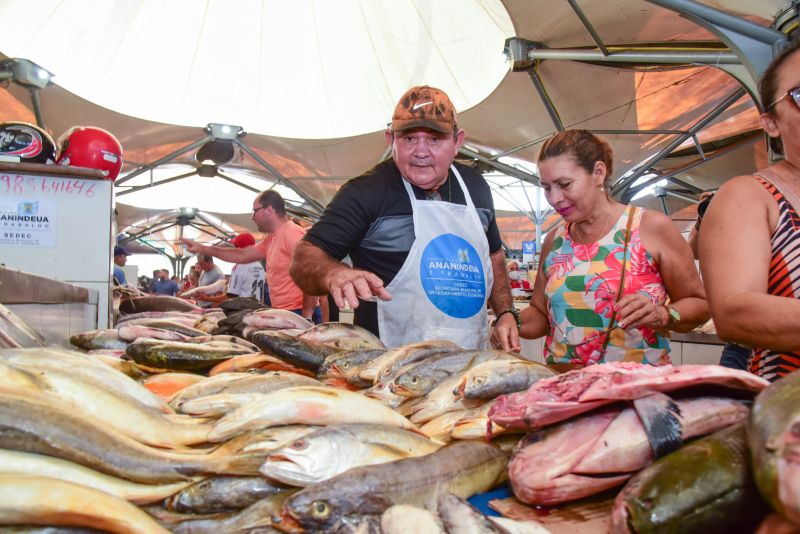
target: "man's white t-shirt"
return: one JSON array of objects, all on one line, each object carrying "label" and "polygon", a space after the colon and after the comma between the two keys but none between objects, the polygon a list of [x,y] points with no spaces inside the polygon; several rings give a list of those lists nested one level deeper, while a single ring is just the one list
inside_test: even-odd
[{"label": "man's white t-shirt", "polygon": [[242,297],[251,297],[263,302],[265,279],[265,270],[260,262],[257,261],[245,264],[237,264],[232,268],[227,294]]}]

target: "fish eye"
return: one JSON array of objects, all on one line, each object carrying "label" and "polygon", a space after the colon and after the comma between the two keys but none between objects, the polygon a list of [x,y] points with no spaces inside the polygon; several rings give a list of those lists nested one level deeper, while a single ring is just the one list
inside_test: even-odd
[{"label": "fish eye", "polygon": [[349,367],[349,362],[346,362],[346,361],[341,364],[342,368],[343,368],[347,369],[345,368]]},{"label": "fish eye", "polygon": [[298,439],[293,442],[290,446],[292,449],[297,450],[302,450],[306,448],[307,448],[308,444],[307,440],[303,439]]},{"label": "fish eye", "polygon": [[475,379],[475,383],[480,386],[481,384],[482,386],[485,382],[485,378],[483,377],[476,377]]},{"label": "fish eye", "polygon": [[411,378],[411,382],[412,384],[416,384],[419,380],[418,377],[415,376]]},{"label": "fish eye", "polygon": [[321,518],[327,517],[329,513],[329,508],[328,504],[324,501],[314,501],[312,504],[312,514],[314,517]]}]

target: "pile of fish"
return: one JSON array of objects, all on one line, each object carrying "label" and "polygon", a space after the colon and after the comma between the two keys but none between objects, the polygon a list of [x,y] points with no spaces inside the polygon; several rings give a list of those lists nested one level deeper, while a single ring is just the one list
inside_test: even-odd
[{"label": "pile of fish", "polygon": [[[541,365],[521,359],[515,354],[496,351],[466,350],[448,341],[431,340],[397,347],[389,350],[364,348],[335,353],[326,356],[317,370],[317,377],[327,384],[362,391],[366,396],[375,398],[404,415],[420,426],[421,432],[444,443],[456,439],[485,439],[489,422],[487,414],[493,400],[502,394],[526,389],[538,380],[554,376],[553,372]],[[495,425],[492,429],[493,437],[507,432],[505,428]]]},{"label": "pile of fish", "polygon": [[[388,349],[370,332],[341,322],[313,325],[295,313],[267,308],[253,299],[231,299],[218,309],[200,310],[166,297],[141,297],[129,303],[113,329],[75,335],[70,342],[87,352],[42,348],[0,350],[0,480],[0,492],[10,483],[26,490],[5,497],[13,509],[0,508],[0,524],[75,526],[121,532],[215,533],[220,532],[546,532],[540,525],[489,520],[462,500],[509,480],[517,498],[529,504],[554,506],[622,486],[613,508],[613,532],[677,531],[728,531],[755,526],[770,507],[798,526],[800,518],[800,374],[771,384],[750,374],[714,366],[655,367],[626,363],[600,365],[560,374],[506,352],[467,350],[447,341],[428,340]],[[60,507],[43,497],[49,486],[54,494],[69,496]]]},{"label": "pile of fish", "polygon": [[800,526],[800,374],[787,376],[772,385],[748,373],[716,366],[651,367],[627,362],[588,367],[535,383],[528,391],[500,397],[488,414],[494,423],[530,432],[518,444],[509,463],[509,480],[519,500],[533,505],[558,505],[625,484],[613,503],[612,532],[752,532],[770,509],[764,501],[789,521]]},{"label": "pile of fish", "polygon": [[[419,506],[441,514],[440,498],[451,494],[463,499],[492,488],[507,478],[507,454],[495,445],[477,439],[449,444],[453,427],[440,432],[446,439],[433,439],[416,426],[450,411],[484,409],[475,415],[474,437],[484,435],[489,400],[503,392],[522,389],[551,372],[504,353],[463,350],[453,344],[435,341],[387,350],[375,336],[355,326],[335,323],[313,326],[296,314],[243,304],[240,309],[228,308],[226,318],[241,313],[239,328],[250,338],[209,334],[197,327],[211,312],[159,308],[158,299],[137,302],[136,312],[122,315],[115,328],[75,335],[70,342],[86,352],[50,348],[1,350],[0,365],[4,385],[0,398],[0,477],[10,477],[33,496],[51,484],[56,492],[69,492],[71,496],[59,510],[15,497],[19,513],[0,514],[0,524],[75,526],[122,532],[230,532],[279,529],[287,532],[360,528],[379,533],[383,513],[395,505]],[[498,373],[509,375],[502,385],[489,378]],[[445,532],[468,532],[443,522]],[[386,387],[385,397],[374,393],[377,384]],[[83,500],[94,500],[101,505],[88,507]]]},{"label": "pile of fish", "polygon": [[[0,524],[76,526],[124,532],[232,532],[277,526],[286,531],[319,526],[333,527],[378,520],[384,511],[397,503],[435,507],[439,496],[449,492],[464,498],[489,490],[507,477],[507,456],[495,446],[478,441],[445,446],[420,433],[408,419],[374,399],[352,391],[325,386],[314,378],[292,373],[225,373],[200,379],[182,389],[167,403],[137,382],[88,354],[58,349],[0,349],[0,370],[4,385],[0,393],[0,474],[3,482],[26,491],[7,497],[14,510],[0,507]],[[64,495],[56,507],[45,495],[50,487],[51,495]],[[319,503],[325,502],[329,512],[323,520]]]}]

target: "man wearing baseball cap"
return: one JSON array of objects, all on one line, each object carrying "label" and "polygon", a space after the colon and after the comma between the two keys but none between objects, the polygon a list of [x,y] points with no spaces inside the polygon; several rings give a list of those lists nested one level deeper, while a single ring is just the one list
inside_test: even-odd
[{"label": "man wearing baseball cap", "polygon": [[[466,134],[458,128],[456,111],[445,91],[427,86],[418,86],[406,91],[397,104],[385,136],[393,157],[346,183],[329,204],[320,220],[311,228],[296,249],[291,273],[298,286],[311,295],[330,294],[340,308],[346,304],[355,309],[355,323],[377,334],[388,347],[432,339],[448,339],[466,348],[486,348],[489,343],[487,301],[498,316],[493,339],[504,350],[519,350],[518,333],[490,188],[479,172],[454,162]],[[353,264],[352,268],[339,261],[349,255]]]},{"label": "man wearing baseball cap", "polygon": [[113,272],[113,280],[115,285],[122,286],[127,285],[125,273],[122,267],[127,263],[127,256],[131,255],[122,247],[117,245],[114,248],[114,256],[113,261],[114,265]]}]

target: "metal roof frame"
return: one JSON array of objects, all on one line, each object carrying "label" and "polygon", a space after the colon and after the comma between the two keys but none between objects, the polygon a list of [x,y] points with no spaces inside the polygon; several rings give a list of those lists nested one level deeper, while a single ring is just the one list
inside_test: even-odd
[{"label": "metal roof frame", "polygon": [[[679,191],[664,188],[661,193],[693,202],[701,191],[697,188],[674,178],[674,175],[696,167],[761,138],[758,133],[707,156],[696,135],[744,95],[749,94],[757,108],[761,109],[757,91],[757,81],[773,57],[788,41],[788,36],[783,33],[692,0],[645,0],[650,3],[676,12],[698,24],[719,38],[719,44],[704,43],[686,51],[685,43],[665,42],[631,46],[607,46],[575,0],[566,0],[595,44],[592,48],[547,49],[542,44],[519,38],[507,39],[506,54],[512,62],[512,70],[527,73],[557,132],[564,129],[558,110],[551,100],[537,72],[538,65],[544,61],[572,61],[611,66],[625,64],[635,67],[657,67],[704,64],[721,69],[738,81],[742,86],[687,130],[592,130],[599,134],[646,135],[675,135],[674,139],[653,157],[641,162],[634,172],[616,179],[612,187],[612,195],[627,203],[640,190],[665,178],[683,189]],[[466,149],[461,152],[499,171],[539,186],[538,177],[527,176],[499,162],[499,158],[537,144],[547,139],[548,135],[527,142],[498,154],[488,156]],[[689,139],[694,141],[699,157],[691,162],[667,171],[654,171],[653,167],[673,154],[679,146]],[[554,226],[542,229],[538,216],[527,214],[537,224],[537,238]],[[649,173],[656,175],[644,183],[632,186],[640,177]]]},{"label": "metal roof frame", "polygon": [[[297,187],[257,153],[241,139],[247,134],[242,127],[209,123],[203,130],[205,136],[151,163],[143,164],[114,183],[119,186],[144,173],[155,169],[159,166],[174,161],[180,156],[197,149],[209,142],[217,140],[231,141],[269,173],[276,180],[268,189],[272,189],[275,185],[280,184],[290,189],[300,196],[309,207],[293,206],[303,217],[318,218],[324,210],[324,206]],[[201,166],[193,171],[148,184],[115,192],[116,197],[180,180],[200,173]],[[250,186],[223,174],[214,165],[213,174],[233,184],[253,192],[261,192]]]}]

